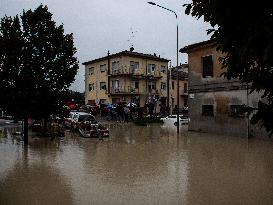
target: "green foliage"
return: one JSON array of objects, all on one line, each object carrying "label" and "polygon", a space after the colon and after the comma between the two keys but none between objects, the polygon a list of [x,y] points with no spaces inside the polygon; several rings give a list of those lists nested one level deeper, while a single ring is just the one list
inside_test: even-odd
[{"label": "green foliage", "polygon": [[69,90],[66,94],[65,100],[68,102],[72,102],[72,101],[76,103],[77,104],[85,105],[83,104],[85,104],[85,100],[84,93],[79,92],[75,91]]},{"label": "green foliage", "polygon": [[78,63],[75,56],[76,50],[74,46],[72,34],[64,34],[63,24],[58,26],[52,19],[52,15],[46,6],[40,6],[34,10],[23,11],[22,15],[13,17],[5,17],[1,19],[0,26],[0,97],[1,95],[0,108],[17,117],[24,118],[28,117],[37,118],[46,118],[51,114],[56,114],[63,104],[65,94],[73,81],[78,69]]},{"label": "green foliage", "polygon": [[[203,17],[205,21],[210,23],[213,29],[208,31],[216,41],[218,45],[217,49],[225,54],[221,61],[225,70],[223,74],[227,79],[236,78],[240,79],[244,83],[249,84],[251,91],[256,91],[262,94],[262,98],[259,104],[258,109],[254,114],[252,122],[256,123],[260,121],[271,134],[273,133],[273,60],[273,7],[270,1],[260,1],[262,2],[249,1],[246,3],[234,3],[234,1],[230,1],[212,0],[208,1],[200,0],[193,0],[191,4],[186,4],[186,14],[190,14],[198,19]],[[270,112],[271,117],[267,116]]]}]

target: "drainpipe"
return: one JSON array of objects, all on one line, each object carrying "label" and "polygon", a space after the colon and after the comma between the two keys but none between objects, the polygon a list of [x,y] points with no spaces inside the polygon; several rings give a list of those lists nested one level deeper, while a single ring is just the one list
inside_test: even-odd
[{"label": "drainpipe", "polygon": [[107,72],[108,76],[108,85],[107,89],[108,97],[110,97],[110,54],[109,49],[107,54],[108,58],[108,68]]},{"label": "drainpipe", "polygon": [[168,63],[167,65],[167,101],[168,115],[171,113],[169,113],[170,111],[170,105],[169,101],[170,97],[169,99],[170,92],[169,90],[170,88],[169,84],[170,82],[170,68],[168,68]]}]

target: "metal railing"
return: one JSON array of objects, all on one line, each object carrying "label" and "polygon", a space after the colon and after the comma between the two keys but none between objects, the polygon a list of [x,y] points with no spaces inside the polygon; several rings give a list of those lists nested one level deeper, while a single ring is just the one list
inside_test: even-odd
[{"label": "metal railing", "polygon": [[140,94],[140,89],[138,88],[134,88],[130,86],[120,86],[118,87],[111,87],[111,94],[120,94],[118,93],[123,94],[121,93],[128,94]]}]

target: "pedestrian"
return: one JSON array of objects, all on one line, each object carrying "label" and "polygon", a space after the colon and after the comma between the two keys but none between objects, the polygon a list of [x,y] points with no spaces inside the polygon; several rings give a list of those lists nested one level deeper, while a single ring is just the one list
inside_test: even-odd
[{"label": "pedestrian", "polygon": [[148,105],[148,107],[150,118],[154,117],[153,116],[154,109],[154,105],[151,101]]},{"label": "pedestrian", "polygon": [[124,122],[128,123],[129,121],[130,109],[126,106],[124,106]]}]

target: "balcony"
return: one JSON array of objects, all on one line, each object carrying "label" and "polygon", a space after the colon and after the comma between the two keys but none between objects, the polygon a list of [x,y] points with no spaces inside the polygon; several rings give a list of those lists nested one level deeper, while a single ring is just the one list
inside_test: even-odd
[{"label": "balcony", "polygon": [[143,75],[140,71],[140,69],[137,70],[139,71],[134,71],[129,68],[125,66],[123,67],[119,67],[121,68],[115,69],[111,68],[111,70],[110,75],[113,76],[127,76],[131,77],[130,76],[136,77],[140,76],[139,77]]},{"label": "balcony", "polygon": [[111,95],[136,95],[141,94],[140,91],[140,89],[138,88],[133,88],[129,86],[125,87],[127,86],[122,86],[118,87],[111,87]]},{"label": "balcony", "polygon": [[183,92],[179,95],[186,97],[188,96],[188,92],[186,91]]},{"label": "balcony", "polygon": [[145,78],[152,79],[158,79],[163,77],[162,73],[159,71],[154,71],[149,73],[148,73],[144,75]]},{"label": "balcony", "polygon": [[154,89],[152,89],[148,88],[148,93],[150,94],[157,95],[162,94],[158,91],[160,90]]}]

